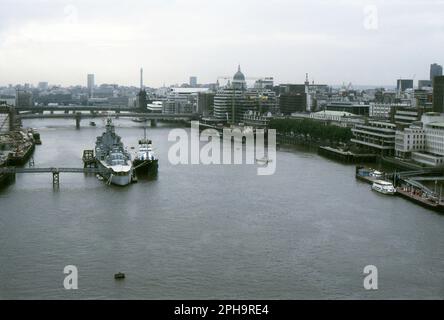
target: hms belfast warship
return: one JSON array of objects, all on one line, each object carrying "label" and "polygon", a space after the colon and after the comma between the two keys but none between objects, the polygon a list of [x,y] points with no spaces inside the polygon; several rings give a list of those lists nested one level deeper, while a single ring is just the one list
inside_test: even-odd
[{"label": "hms belfast warship", "polygon": [[113,184],[123,186],[130,184],[132,180],[133,170],[130,154],[125,150],[120,136],[115,133],[115,129],[111,119],[107,119],[106,130],[101,136],[97,137],[95,149],[95,155],[98,167],[101,169],[101,176],[106,180],[108,184]]}]

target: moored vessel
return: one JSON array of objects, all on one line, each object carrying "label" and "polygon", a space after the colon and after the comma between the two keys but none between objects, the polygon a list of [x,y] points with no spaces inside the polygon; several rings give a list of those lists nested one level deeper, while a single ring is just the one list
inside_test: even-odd
[{"label": "moored vessel", "polygon": [[396,191],[396,190],[393,184],[390,182],[382,180],[375,180],[372,185],[372,190],[373,190],[386,195],[394,195]]},{"label": "moored vessel", "polygon": [[125,150],[120,136],[115,133],[115,128],[112,123],[111,119],[107,119],[105,131],[101,136],[97,137],[95,150],[95,154],[97,165],[100,169],[100,174],[108,184],[113,184],[123,186],[130,184],[132,180],[133,172],[131,157],[129,153]]},{"label": "moored vessel", "polygon": [[152,148],[152,141],[146,137],[146,127],[144,127],[144,138],[139,140],[139,145],[138,150],[133,162],[134,168],[137,172],[142,174],[155,173],[158,168],[158,159],[154,152]]}]

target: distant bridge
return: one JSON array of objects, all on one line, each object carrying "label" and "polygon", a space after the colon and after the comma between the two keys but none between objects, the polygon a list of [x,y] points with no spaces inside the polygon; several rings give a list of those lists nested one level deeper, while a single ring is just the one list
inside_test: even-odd
[{"label": "distant bridge", "polygon": [[[74,113],[20,113],[15,117],[20,120],[27,119],[76,119],[76,127],[80,129],[80,122],[82,118],[119,117],[140,118],[146,121],[151,120],[151,126],[156,126],[157,120],[162,121],[174,120],[179,121],[183,121],[198,120],[200,115],[196,114],[183,113],[179,114],[155,113],[126,112],[120,113],[115,109],[113,113],[81,113],[79,110]],[[113,110],[105,109],[108,111],[112,111]],[[64,111],[59,109],[56,111]]]},{"label": "distant bridge", "polygon": [[141,118],[149,120],[155,119],[158,120],[169,120],[173,119],[178,120],[185,120],[198,119],[200,115],[196,114],[176,114],[154,113],[142,113],[127,112],[123,113],[109,113],[105,114],[101,113],[96,114],[80,113],[74,113],[50,114],[40,113],[20,114],[16,117],[23,119],[31,119],[54,118],[70,118],[74,119],[78,117],[83,118],[113,117],[122,117]]},{"label": "distant bridge", "polygon": [[74,105],[70,105],[66,106],[47,106],[15,107],[16,112],[32,112],[41,113],[47,111],[53,112],[56,111],[66,111],[64,112],[73,111],[112,111],[121,112],[125,111],[136,112],[142,112],[142,109],[132,107],[116,105],[102,105],[96,106]]}]

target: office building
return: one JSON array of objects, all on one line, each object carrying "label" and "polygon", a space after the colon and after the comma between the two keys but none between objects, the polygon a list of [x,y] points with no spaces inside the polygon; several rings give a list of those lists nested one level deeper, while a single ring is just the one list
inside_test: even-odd
[{"label": "office building", "polygon": [[0,94],[0,104],[3,105],[15,106],[16,104],[16,95],[10,95]]},{"label": "office building", "polygon": [[435,63],[432,63],[430,67],[430,80],[433,81],[434,77],[438,76],[442,76],[443,74],[443,70],[442,66]]},{"label": "office building", "polygon": [[214,118],[220,121],[232,123],[233,124],[243,122],[245,115],[251,115],[250,111],[257,112],[254,114],[260,116],[273,110],[276,105],[276,95],[272,90],[259,88],[247,89],[245,78],[239,67],[230,84],[217,92],[214,98]]},{"label": "office building", "polygon": [[432,80],[418,80],[418,89],[423,89],[432,88]]},{"label": "office building", "polygon": [[215,93],[213,92],[198,92],[197,97],[197,112],[205,117],[207,117],[213,114],[214,110],[214,103]]},{"label": "office building", "polygon": [[397,82],[397,92],[400,93],[405,91],[408,89],[413,89],[413,79],[398,79]]},{"label": "office building", "polygon": [[395,110],[394,117],[394,123],[399,127],[404,127],[408,126],[413,123],[419,121],[421,117],[421,110],[416,108],[409,107],[401,105],[398,105]]},{"label": "office building", "polygon": [[435,112],[444,113],[444,76],[435,76],[433,80],[433,111]]},{"label": "office building", "polygon": [[432,102],[432,98],[433,96],[431,87],[422,87],[422,89],[415,89],[414,92],[414,103],[415,101],[417,107],[428,107]]},{"label": "office building", "polygon": [[94,74],[88,74],[87,77],[87,82],[88,96],[89,98],[93,98],[94,96],[94,84],[95,86],[94,79]]},{"label": "office building", "polygon": [[389,120],[394,112],[395,108],[396,105],[394,104],[389,103],[371,102],[369,108],[369,117],[370,117],[376,120],[376,119],[383,120]]},{"label": "office building", "polygon": [[359,103],[355,103],[346,101],[333,101],[328,103],[327,103],[326,107],[325,105],[326,110],[334,111],[338,111],[350,113],[357,115],[368,116],[370,111],[370,104]]},{"label": "office building", "polygon": [[23,90],[17,90],[16,93],[16,101],[15,106],[18,107],[31,107],[34,105],[33,100],[33,95],[31,91]]},{"label": "office building", "polygon": [[193,88],[197,87],[197,77],[195,76],[191,76],[189,80],[189,84],[191,88]]},{"label": "office building", "polygon": [[262,78],[255,81],[254,88],[259,89],[267,89],[272,90],[274,86],[274,81],[273,77],[264,77],[266,78]]},{"label": "office building", "polygon": [[307,107],[307,95],[306,91],[305,84],[281,84],[279,87],[279,108],[281,113],[285,115],[290,115],[296,112],[305,112]]},{"label": "office building", "polygon": [[405,159],[409,159],[412,153],[421,151],[425,149],[425,143],[426,139],[424,130],[421,125],[413,124],[403,130],[397,130],[395,138],[395,156],[401,158]]},{"label": "office building", "polygon": [[357,124],[352,130],[354,137],[350,140],[357,145],[362,148],[378,154],[387,155],[391,155],[394,153],[395,147],[396,125],[388,122],[371,121],[367,124]]},{"label": "office building", "polygon": [[430,112],[422,115],[421,120],[423,128],[425,143],[425,145],[422,151],[416,151],[411,153],[411,159],[421,164],[429,166],[444,166],[444,115],[439,113]]},{"label": "office building", "polygon": [[166,98],[163,102],[163,112],[172,114],[176,113],[194,113],[198,112],[198,94],[204,92],[208,91],[208,88],[189,88],[178,87],[174,88],[171,88],[169,92],[167,93]]}]

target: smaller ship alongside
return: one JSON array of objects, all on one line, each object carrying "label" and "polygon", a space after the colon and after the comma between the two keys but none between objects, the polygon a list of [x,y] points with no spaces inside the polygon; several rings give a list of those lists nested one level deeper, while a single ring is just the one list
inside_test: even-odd
[{"label": "smaller ship alongside", "polygon": [[139,140],[139,145],[138,150],[133,162],[134,168],[138,174],[142,174],[155,173],[158,168],[158,159],[154,152],[152,148],[152,141],[146,138],[146,127],[144,127],[144,138]]},{"label": "smaller ship alongside", "polygon": [[375,180],[372,185],[372,190],[373,190],[386,195],[394,195],[396,192],[396,190],[393,184],[390,182],[382,180]]},{"label": "smaller ship alongside", "polygon": [[31,139],[33,139],[35,144],[37,145],[41,145],[42,144],[41,140],[40,135],[35,129],[28,129],[28,136],[33,138]]},{"label": "smaller ship alongside", "polygon": [[20,166],[25,164],[28,160],[32,154],[35,148],[35,144],[32,133],[22,130],[14,131],[7,134],[7,137],[4,137],[7,144],[11,145],[10,146],[7,162],[7,166]]}]

